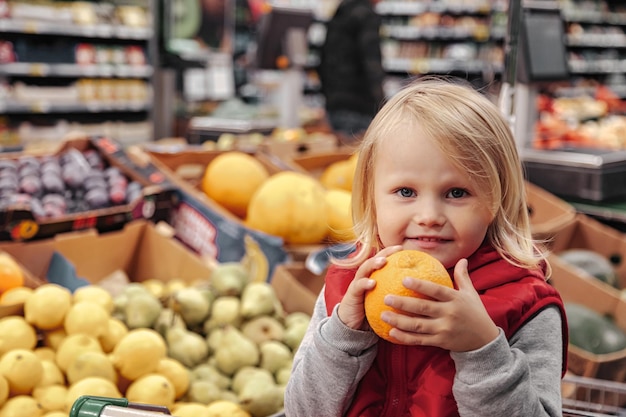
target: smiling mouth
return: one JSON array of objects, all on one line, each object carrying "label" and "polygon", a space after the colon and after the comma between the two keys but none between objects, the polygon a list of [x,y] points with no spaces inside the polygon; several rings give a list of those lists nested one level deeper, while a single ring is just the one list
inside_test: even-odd
[{"label": "smiling mouth", "polygon": [[415,237],[411,239],[414,240],[425,242],[448,242],[452,240],[448,239],[434,237]]}]

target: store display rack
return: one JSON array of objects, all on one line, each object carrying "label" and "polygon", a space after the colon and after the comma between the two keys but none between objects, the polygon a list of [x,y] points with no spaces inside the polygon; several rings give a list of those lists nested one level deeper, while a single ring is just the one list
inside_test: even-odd
[{"label": "store display rack", "polygon": [[504,19],[497,16],[507,10],[503,4],[490,1],[477,0],[460,4],[446,1],[436,1],[432,3],[387,1],[380,2],[377,6],[377,11],[383,18],[383,47],[384,65],[388,72],[402,72],[414,74],[458,72],[478,73],[489,68],[497,72],[502,71],[502,41],[504,37]]},{"label": "store display rack", "polygon": [[0,113],[0,146],[26,145],[31,142],[57,141],[73,129],[95,134],[106,134],[124,145],[153,139],[152,113],[155,46],[155,27],[153,21],[153,0],[68,2],[53,1],[38,3],[0,0],[0,35]]}]

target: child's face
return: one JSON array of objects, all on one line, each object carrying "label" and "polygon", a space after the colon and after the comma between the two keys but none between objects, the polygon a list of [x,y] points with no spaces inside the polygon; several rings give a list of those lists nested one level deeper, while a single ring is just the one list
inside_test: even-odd
[{"label": "child's face", "polygon": [[395,133],[387,137],[374,163],[374,194],[379,238],[384,246],[402,245],[404,249],[418,249],[433,255],[448,268],[453,267],[459,259],[470,256],[482,243],[493,217],[488,208],[488,204],[482,204],[466,173],[457,169],[443,152],[415,126],[405,124],[398,128]]}]

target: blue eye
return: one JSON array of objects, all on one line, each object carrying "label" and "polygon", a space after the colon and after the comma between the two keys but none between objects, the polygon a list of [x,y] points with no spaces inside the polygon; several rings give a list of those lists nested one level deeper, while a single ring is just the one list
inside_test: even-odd
[{"label": "blue eye", "polygon": [[397,192],[401,197],[408,198],[413,197],[415,194],[416,193],[412,190],[408,188],[402,187],[404,188],[400,188]]},{"label": "blue eye", "polygon": [[469,195],[469,194],[466,190],[459,188],[455,188],[451,190],[450,190],[448,194],[448,196],[454,199],[462,198],[463,197]]}]

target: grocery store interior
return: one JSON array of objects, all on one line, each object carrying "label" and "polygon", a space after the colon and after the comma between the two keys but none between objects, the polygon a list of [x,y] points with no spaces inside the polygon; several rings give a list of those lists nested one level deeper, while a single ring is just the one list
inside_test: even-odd
[{"label": "grocery store interior", "polygon": [[[0,417],[156,417],[164,413],[184,417],[284,417],[284,394],[292,369],[293,359],[305,334],[332,257],[346,257],[354,248],[351,196],[360,136],[348,137],[331,127],[318,70],[328,26],[341,0],[0,0]],[[568,318],[567,370],[560,384],[564,416],[626,416],[626,3],[619,0],[382,0],[371,3],[379,19],[384,98],[389,98],[416,79],[433,75],[462,79],[499,106],[511,128],[524,169],[527,205],[533,238],[547,243],[550,281],[563,298]]]}]

